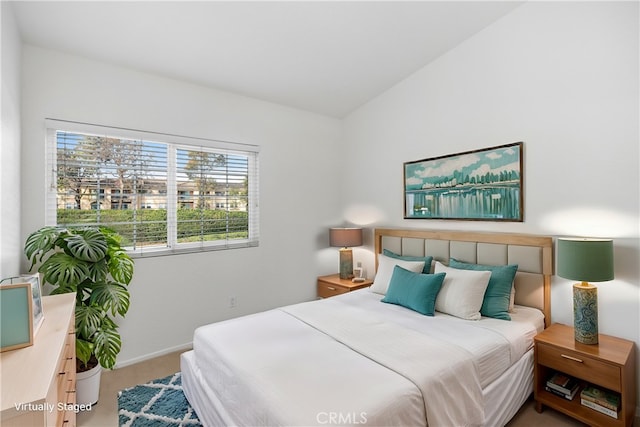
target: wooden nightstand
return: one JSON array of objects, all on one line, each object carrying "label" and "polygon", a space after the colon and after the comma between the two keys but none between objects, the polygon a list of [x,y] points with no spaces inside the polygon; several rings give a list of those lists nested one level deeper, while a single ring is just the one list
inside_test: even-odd
[{"label": "wooden nightstand", "polygon": [[374,281],[367,279],[363,282],[359,282],[355,283],[350,280],[352,279],[340,279],[338,274],[333,274],[335,275],[323,276],[318,277],[317,282],[317,296],[323,298],[331,297],[334,296],[370,286]]},{"label": "wooden nightstand", "polygon": [[[634,420],[636,400],[636,359],[634,342],[610,336],[599,334],[599,343],[595,345],[583,344],[575,341],[573,328],[565,325],[554,324],[535,337],[534,392],[537,412],[541,412],[544,404],[592,426],[631,426]],[[581,390],[586,383],[605,388],[620,394],[621,407],[618,413],[618,419],[600,413],[581,404],[580,399],[580,392],[570,401],[546,391],[545,383],[555,370],[581,380]]]}]

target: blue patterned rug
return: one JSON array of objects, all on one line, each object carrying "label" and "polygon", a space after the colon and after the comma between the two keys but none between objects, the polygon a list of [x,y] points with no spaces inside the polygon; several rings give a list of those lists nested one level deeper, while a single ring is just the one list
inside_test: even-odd
[{"label": "blue patterned rug", "polygon": [[119,427],[167,427],[190,426],[202,426],[197,416],[184,395],[181,382],[181,375],[179,372],[173,375],[120,391],[118,395]]}]

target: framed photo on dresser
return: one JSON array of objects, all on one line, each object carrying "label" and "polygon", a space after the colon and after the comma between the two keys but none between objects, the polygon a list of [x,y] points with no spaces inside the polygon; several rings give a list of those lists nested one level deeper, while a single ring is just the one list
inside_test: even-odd
[{"label": "framed photo on dresser", "polygon": [[4,352],[33,345],[33,314],[32,291],[30,283],[0,283],[0,351]]},{"label": "framed photo on dresser", "polygon": [[33,315],[33,330],[35,335],[44,321],[44,313],[42,303],[42,291],[40,279],[40,275],[38,273],[31,275],[25,275],[20,277],[19,280],[23,280],[31,284],[32,293]]},{"label": "framed photo on dresser", "polygon": [[36,274],[15,276],[0,281],[0,286],[14,285],[19,284],[28,284],[31,289],[31,311],[33,334],[35,335],[44,321],[44,312],[42,304],[42,290],[40,276],[37,272]]}]

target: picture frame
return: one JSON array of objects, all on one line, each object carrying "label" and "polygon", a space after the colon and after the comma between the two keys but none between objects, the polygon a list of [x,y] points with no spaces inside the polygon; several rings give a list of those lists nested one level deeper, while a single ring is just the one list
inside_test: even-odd
[{"label": "picture frame", "polygon": [[34,334],[33,331],[33,310],[32,287],[31,283],[25,282],[26,283],[7,284],[0,286],[0,351],[4,352],[33,345]]},{"label": "picture frame", "polygon": [[38,331],[44,320],[44,312],[42,302],[42,290],[41,286],[40,275],[37,273],[32,275],[25,275],[20,277],[19,280],[25,280],[26,282],[31,284],[32,288],[33,314],[33,325],[34,335],[36,335]]},{"label": "picture frame", "polygon": [[35,337],[44,320],[44,312],[42,302],[42,290],[40,278],[40,274],[36,273],[29,275],[22,275],[4,279],[0,283],[1,284],[7,283],[9,284],[28,283],[31,285],[32,293],[31,291],[32,299],[33,333]]},{"label": "picture frame", "polygon": [[523,222],[524,218],[523,187],[523,141],[414,161],[404,163],[404,219],[425,219]]}]

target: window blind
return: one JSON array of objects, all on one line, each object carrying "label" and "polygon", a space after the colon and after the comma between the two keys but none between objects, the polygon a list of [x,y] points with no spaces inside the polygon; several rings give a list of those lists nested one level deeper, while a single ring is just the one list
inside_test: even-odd
[{"label": "window blind", "polygon": [[259,241],[258,224],[258,146],[118,128],[47,119],[48,150],[47,159],[51,178],[48,187],[47,220],[49,224],[72,226],[107,226],[119,232],[123,239],[123,245],[135,255],[160,255],[180,252],[257,246]]}]

